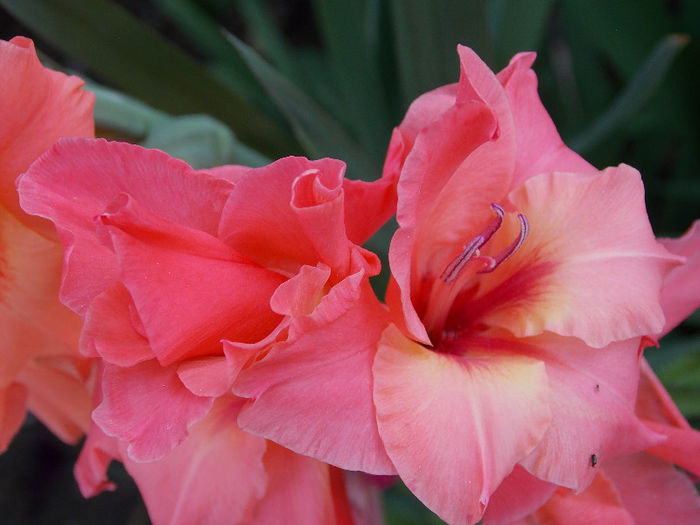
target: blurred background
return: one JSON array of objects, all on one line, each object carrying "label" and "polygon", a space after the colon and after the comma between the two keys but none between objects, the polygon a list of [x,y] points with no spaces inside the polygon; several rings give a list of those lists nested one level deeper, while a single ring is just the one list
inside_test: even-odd
[{"label": "blurred background", "polygon": [[[517,51],[536,50],[540,95],[566,143],[600,168],[625,162],[639,169],[643,176],[650,219],[657,236],[679,236],[700,214],[700,4],[695,0],[356,0],[352,2],[321,0],[0,0],[0,39],[22,34],[34,40],[45,65],[81,75],[98,97],[95,112],[98,135],[160,148],[201,168],[230,162],[257,166],[288,154],[345,159],[350,177],[371,180],[379,177],[391,131],[416,95],[459,78],[456,44],[470,45],[497,72]],[[19,435],[0,461],[0,522],[5,523],[145,524],[149,520],[135,487],[119,464],[109,470],[120,488],[87,501],[80,497],[71,472],[79,450],[60,443],[30,416]],[[700,427],[700,317],[697,313],[646,355],[682,411],[696,428]],[[388,524],[442,523],[398,484],[384,496]],[[393,225],[386,226],[367,245],[385,258]],[[386,273],[374,283],[381,294]]]}]

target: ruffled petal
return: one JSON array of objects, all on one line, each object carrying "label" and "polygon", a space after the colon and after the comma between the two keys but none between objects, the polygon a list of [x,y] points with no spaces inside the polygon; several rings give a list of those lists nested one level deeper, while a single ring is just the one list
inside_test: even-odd
[{"label": "ruffled petal", "polygon": [[344,163],[331,159],[312,161],[299,157],[287,157],[261,168],[254,169],[238,182],[222,214],[218,236],[238,251],[264,267],[276,269],[288,275],[295,275],[302,264],[314,266],[319,261],[326,263],[334,270],[342,274],[347,269],[350,247],[344,228],[343,185]]},{"label": "ruffled petal", "polygon": [[121,366],[128,367],[154,358],[155,356],[144,334],[137,331],[134,325],[137,315],[131,296],[121,283],[117,283],[96,297],[92,302],[85,315],[83,329],[81,333],[80,344],[81,353],[88,357],[100,357],[110,363]]},{"label": "ruffled petal", "polygon": [[267,446],[265,440],[241,431],[234,423],[240,402],[229,398],[221,398],[216,402],[207,416],[190,428],[189,436],[167,456],[157,462],[139,463],[125,458],[125,467],[138,486],[154,524],[188,525],[195,523],[247,523],[252,516],[258,501],[264,496],[268,483],[268,477],[263,461]]},{"label": "ruffled petal", "polygon": [[115,437],[128,443],[127,455],[135,461],[153,461],[163,457],[184,440],[191,425],[202,418],[211,408],[212,398],[198,397],[190,392],[180,381],[177,375],[175,365],[163,369],[155,359],[126,368],[105,364],[101,383],[103,397],[102,401],[93,412],[92,418],[108,436]]},{"label": "ruffled petal", "polygon": [[374,362],[374,394],[379,430],[389,455],[402,479],[423,503],[449,523],[475,523],[480,519],[492,494],[520,460],[533,450],[550,424],[549,393],[544,364],[532,358],[474,348],[468,358],[436,353],[407,339],[391,325],[383,335]]},{"label": "ruffled petal", "polygon": [[121,278],[132,298],[150,345],[159,361],[165,366],[183,358],[217,354],[221,351],[220,340],[224,338],[236,341],[254,342],[266,336],[280,322],[280,317],[269,310],[270,297],[279,284],[284,281],[283,277],[242,259],[235,251],[217,239],[201,231],[188,228],[161,219],[139,206],[126,196],[112,212],[103,214],[99,219],[107,226],[121,269]]},{"label": "ruffled petal", "polygon": [[118,195],[125,193],[150,212],[169,221],[214,235],[217,230],[221,210],[232,184],[226,180],[194,171],[185,163],[157,150],[149,150],[131,144],[74,138],[61,140],[35,163],[18,179],[18,189],[22,206],[26,211],[53,220],[65,246],[64,275],[61,290],[61,301],[82,315],[93,298],[117,281],[119,275],[116,258],[95,230],[94,217],[102,214]]},{"label": "ruffled petal", "polygon": [[346,469],[382,474],[395,473],[377,433],[372,395],[371,367],[377,341],[387,321],[387,313],[374,296],[361,270],[337,284],[321,301],[312,314],[295,319],[289,333],[296,334],[293,340],[275,345],[264,358],[242,372],[233,388],[235,393],[253,400],[239,414],[239,424],[244,429],[272,440],[294,451]]}]

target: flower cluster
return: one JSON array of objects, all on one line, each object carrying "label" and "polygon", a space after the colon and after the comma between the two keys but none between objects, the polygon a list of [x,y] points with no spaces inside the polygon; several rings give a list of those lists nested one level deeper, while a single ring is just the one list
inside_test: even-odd
[{"label": "flower cluster", "polygon": [[[700,435],[682,416],[642,356],[644,350],[700,306],[700,221],[680,239],[655,239],[647,217],[640,174],[628,165],[598,170],[564,145],[538,96],[532,54],[519,54],[496,76],[469,48],[459,47],[460,81],[419,96],[393,134],[381,178],[371,183],[346,179],[342,160],[287,157],[260,168],[225,166],[198,171],[160,151],[93,138],[92,99],[79,80],[42,68],[28,39],[0,42],[0,188],[2,320],[7,342],[0,351],[0,450],[4,450],[24,418],[25,405],[63,439],[72,442],[87,434],[74,474],[85,497],[115,487],[106,477],[110,461],[120,460],[137,483],[153,523],[382,523],[377,494],[383,484],[369,475],[397,475],[423,503],[449,523],[654,523],[660,515],[673,524],[700,521],[700,499],[687,472],[700,477]],[[361,246],[395,213],[399,225],[389,248],[391,278],[382,303],[368,280],[380,271],[379,257]]]}]

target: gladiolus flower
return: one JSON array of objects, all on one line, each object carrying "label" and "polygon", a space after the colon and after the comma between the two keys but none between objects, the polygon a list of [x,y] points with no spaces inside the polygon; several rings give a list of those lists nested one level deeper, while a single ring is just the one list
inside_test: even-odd
[{"label": "gladiolus flower", "polygon": [[74,442],[88,429],[91,395],[84,384],[91,370],[89,363],[78,355],[77,347],[81,319],[58,302],[58,289],[60,281],[62,250],[51,222],[25,214],[19,206],[15,178],[61,136],[92,136],[94,124],[92,119],[93,95],[82,89],[83,83],[80,79],[44,68],[39,62],[31,40],[17,36],[8,42],[0,41],[0,322],[3,341],[0,350],[0,453],[5,450],[24,419],[27,407],[63,441]]},{"label": "gladiolus flower", "polygon": [[[322,523],[347,520],[346,512],[338,509],[337,470],[243,431],[235,422],[246,407],[229,393],[240,371],[275,349],[274,344],[293,346],[296,340],[321,340],[338,327],[344,327],[353,351],[362,355],[362,345],[375,345],[388,316],[369,288],[368,277],[379,272],[378,259],[359,246],[394,212],[394,182],[387,179],[371,184],[343,179],[344,166],[340,161],[287,158],[260,169],[231,166],[199,171],[158,151],[127,144],[77,139],[60,141],[27,171],[19,182],[23,208],[53,221],[66,248],[61,299],[85,319],[80,344],[83,355],[102,359],[95,422],[75,473],[86,496],[111,486],[104,475],[110,459],[121,459],[141,489],[152,519],[158,523],[204,521],[249,522],[278,522],[278,512],[299,516],[299,522]],[[360,427],[344,438],[354,444],[346,465],[374,471],[393,471],[379,440],[375,425]],[[294,450],[307,446],[328,447],[337,434],[308,434],[280,441]],[[354,407],[372,415],[371,386],[358,383],[358,392],[350,399]],[[191,476],[203,477],[205,469],[212,481],[190,486]],[[181,495],[179,511],[173,515],[171,491]],[[297,406],[288,399],[289,411],[318,410],[317,406]],[[369,372],[371,361],[354,359]]]},{"label": "gladiolus flower", "polygon": [[[388,456],[406,485],[429,507],[450,523],[474,523],[481,518],[491,496],[506,479],[511,486],[528,483],[534,494],[511,502],[523,516],[544,503],[559,486],[582,492],[611,459],[657,446],[665,437],[649,429],[635,414],[641,338],[661,332],[665,321],[659,297],[664,276],[684,259],[673,255],[655,240],[646,215],[640,174],[626,165],[598,171],[564,145],[537,96],[532,54],[517,55],[497,77],[467,48],[459,47],[462,69],[459,83],[440,88],[417,99],[393,135],[385,165],[385,177],[398,177],[398,229],[391,243],[390,260],[393,277],[386,295],[393,319],[376,347],[364,349],[373,371],[362,380],[372,385],[379,434]],[[345,430],[375,424],[369,413],[354,411],[344,395],[319,398],[318,385],[345,381],[347,393],[367,369],[355,366],[351,375],[341,353],[318,350],[333,345],[331,336],[278,348],[244,370],[234,384],[236,394],[252,399],[238,417],[242,427],[288,446],[306,429],[321,435],[325,415],[334,422],[329,431],[337,434],[335,413],[348,414]],[[345,443],[334,448],[300,447],[295,450],[337,465],[351,455]],[[315,412],[293,408],[309,405],[309,397],[320,407]],[[336,341],[351,339],[345,331]]]},{"label": "gladiolus flower", "polygon": [[530,69],[534,54],[519,54],[497,77],[467,48],[459,47],[462,71],[458,84],[442,87],[415,100],[393,138],[389,153],[398,172],[398,230],[391,243],[390,260],[393,278],[386,296],[395,323],[385,331],[373,363],[374,395],[379,431],[388,454],[406,485],[429,507],[450,523],[473,523],[480,520],[492,494],[511,472],[550,484],[541,493],[545,501],[556,485],[582,492],[609,460],[657,445],[663,438],[643,425],[634,414],[641,337],[658,333],[665,324],[659,296],[664,276],[680,261],[655,240],[645,212],[642,183],[638,172],[626,165],[597,171],[563,144],[536,93],[536,77]]},{"label": "gladiolus flower", "polygon": [[[370,369],[371,361],[353,358],[366,346],[375,344],[386,322],[386,313],[371,292],[367,277],[379,271],[377,257],[358,246],[393,213],[393,185],[387,179],[374,184],[343,180],[344,165],[340,161],[287,158],[260,169],[229,167],[199,172],[161,152],[106,141],[63,140],[31,167],[19,181],[23,208],[53,220],[67,248],[61,299],[86,319],[80,346],[84,355],[102,358],[105,364],[101,384],[103,398],[92,417],[106,434],[128,443],[128,454],[134,461],[152,461],[163,457],[186,438],[188,428],[207,414],[214,400],[229,391],[240,370],[267,352],[271,343],[324,339],[340,326],[348,338],[348,363]],[[384,473],[393,471],[376,434],[376,425],[365,425],[344,436],[314,432],[279,440],[294,451],[308,446],[327,447],[337,440],[352,440],[354,451],[342,466]],[[359,383],[350,403],[364,414],[373,414],[370,385]],[[291,405],[290,410],[318,410],[317,406]]]}]

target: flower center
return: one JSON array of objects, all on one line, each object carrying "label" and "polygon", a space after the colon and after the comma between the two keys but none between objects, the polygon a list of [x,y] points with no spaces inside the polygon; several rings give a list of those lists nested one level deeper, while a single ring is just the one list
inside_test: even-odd
[{"label": "flower center", "polygon": [[466,244],[460,254],[450,261],[433,284],[426,313],[424,317],[424,323],[431,336],[432,344],[437,345],[442,337],[444,326],[453,303],[459,293],[475,275],[492,272],[518,250],[525,240],[529,231],[529,225],[526,218],[522,213],[517,215],[520,225],[520,232],[517,238],[495,255],[482,255],[481,250],[501,227],[505,213],[502,207],[492,202],[491,207],[495,214],[493,218],[479,234]]}]

